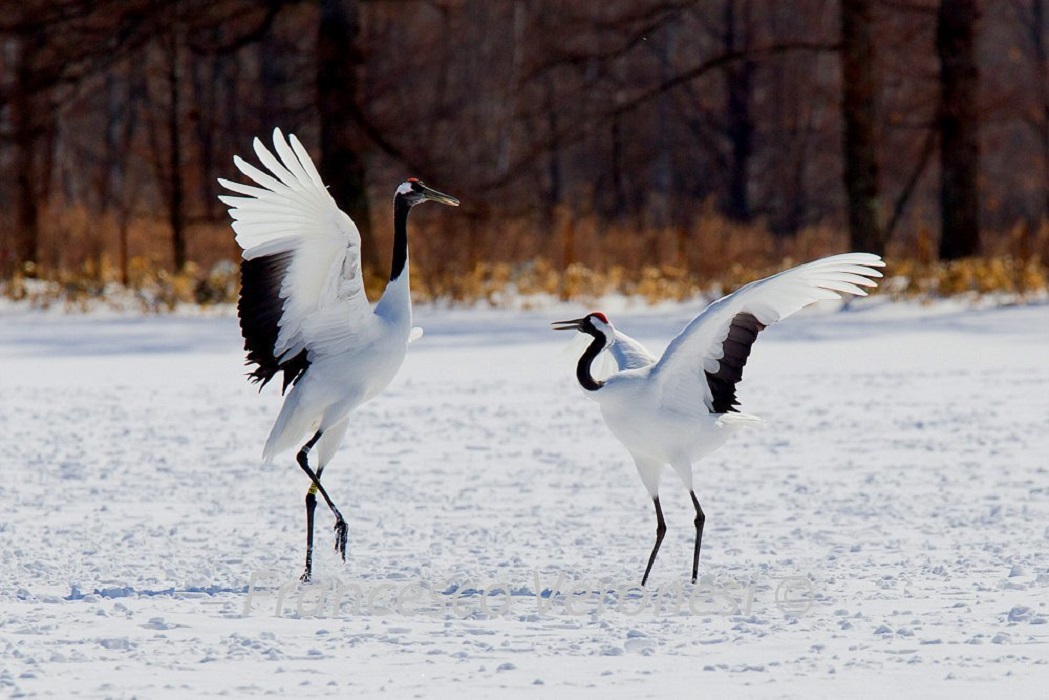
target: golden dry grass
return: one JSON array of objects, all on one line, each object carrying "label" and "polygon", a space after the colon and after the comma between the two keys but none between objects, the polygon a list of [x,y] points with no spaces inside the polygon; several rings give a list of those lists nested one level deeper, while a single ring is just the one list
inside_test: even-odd
[{"label": "golden dry grass", "polygon": [[[775,236],[761,227],[735,224],[707,210],[687,227],[656,230],[627,224],[608,225],[592,217],[575,217],[559,211],[548,231],[524,220],[487,222],[475,216],[455,218],[436,210],[415,218],[412,236],[413,295],[419,301],[500,306],[535,299],[570,299],[588,303],[613,293],[653,301],[686,299],[702,292],[727,293],[750,281],[801,262],[849,249],[845,232],[827,227],[811,227],[792,237]],[[128,262],[121,264],[119,227],[110,217],[92,217],[85,209],[48,209],[44,219],[46,233],[39,269],[22,271],[0,285],[0,294],[44,307],[55,305],[76,309],[107,301],[156,313],[181,305],[235,302],[238,289],[236,245],[228,225],[197,225],[187,233],[191,262],[182,271],[172,271],[169,234],[164,222],[137,220],[127,227]],[[1034,229],[1019,225],[1006,232],[984,234],[985,256],[947,263],[934,260],[935,245],[927,229],[898,235],[887,255],[889,278],[879,291],[896,297],[919,298],[995,294],[1023,298],[1045,293],[1049,287],[1049,223]],[[374,222],[380,251],[391,246],[389,217],[378,216]],[[369,295],[376,299],[385,283],[385,269],[367,275]]]}]

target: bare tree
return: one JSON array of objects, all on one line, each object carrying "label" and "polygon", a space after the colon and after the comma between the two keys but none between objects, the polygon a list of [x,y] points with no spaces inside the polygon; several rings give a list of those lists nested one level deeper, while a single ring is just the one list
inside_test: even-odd
[{"label": "bare tree", "polygon": [[[185,72],[184,61],[186,27],[179,10],[180,3],[176,0],[172,4],[175,17],[169,32],[161,39],[165,68],[164,75],[167,101],[164,107],[167,154],[166,168],[160,168],[160,177],[167,202],[168,222],[171,228],[171,237],[174,269],[181,272],[188,260],[186,234],[187,220],[185,183],[183,169],[184,155],[182,127],[183,123],[182,93]],[[158,166],[164,161],[157,155]]]},{"label": "bare tree", "polygon": [[25,0],[5,3],[0,12],[0,40],[9,41],[14,53],[13,78],[1,82],[0,106],[9,109],[9,126],[5,130],[3,143],[14,151],[13,162],[16,204],[14,257],[6,262],[7,271],[40,261],[40,211],[50,179],[47,165],[50,161],[60,94],[107,70],[122,58],[146,42],[157,23],[157,7],[162,0],[102,0],[95,2],[87,0]]},{"label": "bare tree", "polygon": [[117,225],[118,241],[118,256],[121,284],[129,284],[129,265],[130,259],[129,230],[134,210],[134,204],[142,184],[129,172],[141,106],[146,92],[143,70],[130,61],[120,75],[114,72],[107,76],[105,93],[106,103],[105,153],[103,159],[103,172],[99,180],[99,198],[102,211],[113,213]]},{"label": "bare tree", "polygon": [[1049,47],[1046,40],[1047,0],[1016,0],[1015,8],[1019,17],[1021,36],[1030,47],[1033,81],[1024,84],[1029,87],[1034,104],[1024,120],[1033,132],[1038,143],[1042,164],[1042,201],[1038,209],[1042,218],[1049,218]]},{"label": "bare tree", "polygon": [[739,221],[749,221],[752,215],[749,194],[751,161],[753,157],[755,129],[753,114],[752,95],[756,63],[746,54],[751,45],[751,3],[747,0],[727,0],[725,4],[724,31],[724,49],[726,53],[741,53],[741,60],[727,66],[725,70],[727,99],[726,111],[727,133],[730,146],[727,211],[728,216]]},{"label": "bare tree", "polygon": [[[381,268],[382,233],[373,232],[368,192],[383,198],[404,175],[418,175],[464,196],[471,229],[482,233],[465,255],[455,254],[462,239],[450,225],[417,246],[431,273],[449,275],[484,257],[516,262],[544,252],[571,215],[574,234],[561,237],[581,262],[607,264],[626,254],[631,265],[665,262],[677,243],[678,259],[708,209],[788,237],[813,224],[848,225],[853,246],[881,253],[891,238],[907,246],[918,229],[936,230],[941,210],[944,258],[978,251],[981,225],[999,230],[1021,217],[1030,222],[1049,209],[1049,69],[1047,0],[1005,0],[1014,11],[979,18],[981,42],[973,42],[980,0],[720,0],[706,4],[688,0],[466,0],[405,3],[395,0],[0,0],[0,266],[8,274],[24,261],[77,263],[118,239],[105,223],[76,234],[92,248],[61,245],[41,221],[78,222],[61,207],[117,216],[124,259],[158,220],[167,234],[131,252],[205,262],[236,253],[215,191],[215,176],[228,172],[230,157],[276,126],[295,131],[313,150],[333,194],[359,225],[371,274]],[[588,241],[612,233],[599,253]]]},{"label": "bare tree", "polygon": [[872,16],[872,0],[840,0],[842,46],[841,54],[842,72],[842,107],[844,126],[844,183],[846,192],[850,243],[853,249],[885,254],[885,230],[880,221],[880,210],[876,130],[878,93],[875,78],[875,50]]},{"label": "bare tree", "polygon": [[15,60],[14,84],[10,99],[15,179],[16,187],[14,265],[31,274],[35,271],[40,246],[39,235],[40,161],[42,154],[41,144],[47,143],[46,132],[52,126],[51,111],[48,107],[48,94],[35,91],[33,83],[40,66],[38,62],[47,39],[42,28],[25,23],[14,39]]},{"label": "bare tree", "polygon": [[978,137],[979,119],[977,103],[978,73],[974,52],[974,35],[979,13],[976,0],[940,0],[937,18],[936,46],[940,62],[940,97],[938,121],[941,162],[941,187],[940,204],[941,222],[940,259],[950,260],[978,254],[980,249],[979,203],[978,179],[979,171],[979,148]]},{"label": "bare tree", "polygon": [[363,263],[374,274],[380,269],[380,257],[372,235],[363,156],[361,152],[361,138],[356,127],[361,119],[361,111],[357,102],[361,70],[364,60],[359,44],[360,22],[360,8],[358,0],[320,0],[320,13],[317,38],[316,96],[320,126],[320,170],[334,197],[356,223],[362,238]]}]

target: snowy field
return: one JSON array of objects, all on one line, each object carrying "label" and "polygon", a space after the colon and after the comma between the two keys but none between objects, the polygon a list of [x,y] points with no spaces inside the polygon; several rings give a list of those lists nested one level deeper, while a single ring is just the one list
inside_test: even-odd
[{"label": "snowy field", "polygon": [[[384,695],[393,698],[563,695],[606,698],[715,697],[1044,697],[1049,671],[1049,304],[979,309],[947,302],[927,307],[874,300],[839,313],[824,309],[795,316],[761,334],[739,392],[745,410],[765,417],[768,427],[741,435],[696,467],[697,491],[707,515],[700,584],[688,583],[693,535],[691,504],[673,474],[664,479],[663,503],[669,529],[647,591],[636,588],[655,534],[653,510],[631,462],[574,382],[565,336],[547,331],[549,322],[591,310],[577,306],[513,312],[416,309],[416,322],[426,329],[389,391],[359,411],[349,437],[323,478],[350,525],[350,549],[345,565],[332,553],[332,518],[320,504],[314,585],[296,585],[302,567],[306,479],[291,459],[260,466],[260,451],[281,400],[271,386],[261,397],[246,381],[236,321],[232,316],[69,316],[7,307],[0,315],[0,689],[11,696],[131,697]],[[606,310],[621,329],[659,350],[701,305]]]}]

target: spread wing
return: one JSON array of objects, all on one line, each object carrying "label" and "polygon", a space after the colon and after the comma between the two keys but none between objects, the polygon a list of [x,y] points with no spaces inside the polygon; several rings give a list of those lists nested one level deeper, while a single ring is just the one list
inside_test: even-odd
[{"label": "spread wing", "polygon": [[242,247],[241,290],[238,311],[249,363],[257,366],[249,376],[265,385],[279,370],[284,372],[283,390],[296,381],[309,365],[310,357],[346,340],[367,324],[372,315],[363,284],[360,262],[360,236],[356,226],[347,214],[340,210],[326,188],[308,153],[293,134],[287,140],[278,128],[273,133],[274,154],[257,137],[254,141],[255,154],[268,173],[235,156],[235,166],[255,184],[250,185],[219,179],[220,184],[237,195],[221,195],[219,199],[229,207],[237,242]]},{"label": "spread wing", "polygon": [[663,406],[684,412],[706,411],[720,413],[737,411],[736,385],[740,380],[753,343],[764,328],[819,300],[840,298],[841,292],[865,297],[864,287],[874,287],[881,274],[876,268],[885,266],[880,257],[865,253],[849,253],[820,259],[754,282],[711,304],[688,324],[670,344],[652,371],[652,375],[662,389]]}]

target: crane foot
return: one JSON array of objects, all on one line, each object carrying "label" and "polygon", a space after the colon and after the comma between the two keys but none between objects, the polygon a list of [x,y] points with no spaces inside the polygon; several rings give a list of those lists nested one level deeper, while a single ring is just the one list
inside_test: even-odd
[{"label": "crane foot", "polygon": [[337,516],[336,522],[334,528],[336,533],[335,550],[338,551],[343,561],[345,562],[348,537],[348,527],[346,522],[341,516]]}]

